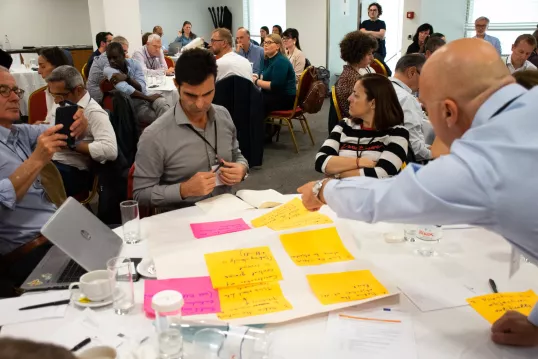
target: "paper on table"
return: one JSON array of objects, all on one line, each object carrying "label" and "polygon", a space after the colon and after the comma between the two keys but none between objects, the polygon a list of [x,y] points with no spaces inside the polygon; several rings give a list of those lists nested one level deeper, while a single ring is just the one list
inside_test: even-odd
[{"label": "paper on table", "polygon": [[184,299],[184,304],[182,310],[182,315],[184,316],[213,313],[217,313],[221,311],[220,307],[219,294],[213,289],[210,277],[193,277],[189,278],[179,278],[159,280],[146,280],[144,283],[144,310],[147,316],[152,317],[155,315],[154,311],[151,306],[151,302],[153,295],[163,290],[175,290],[181,293]]},{"label": "paper on table", "polygon": [[492,324],[508,311],[516,311],[525,315],[528,316],[534,307],[538,302],[538,296],[531,290],[524,292],[519,292],[497,293],[474,297],[467,300],[471,307],[476,310],[479,314]]},{"label": "paper on table", "polygon": [[339,262],[353,260],[354,258],[345,247],[342,242],[335,227],[285,234],[280,234],[280,239],[283,246],[286,251],[295,264],[299,266],[303,266],[320,265],[326,263]]},{"label": "paper on table", "polygon": [[218,291],[221,304],[222,312],[217,315],[219,319],[226,320],[266,314],[278,312],[293,309],[292,306],[283,295],[282,291],[278,283],[263,283],[261,284],[223,288]]},{"label": "paper on table", "polygon": [[280,193],[272,189],[268,189],[266,190],[241,190],[236,193],[236,196],[240,198],[247,203],[256,208],[262,209],[263,208],[272,208],[282,204],[286,202],[286,198]]},{"label": "paper on table", "polygon": [[252,220],[251,222],[254,227],[259,227],[271,225],[277,225],[289,220],[296,218],[309,213],[302,203],[301,199],[295,197],[294,199],[263,215],[257,218]]},{"label": "paper on table", "polygon": [[358,356],[371,359],[417,359],[417,353],[413,327],[411,317],[404,313],[377,311],[353,312],[331,313],[328,320],[325,338],[324,357],[331,357],[341,359],[356,359]]},{"label": "paper on table", "polygon": [[277,231],[289,229],[298,228],[316,225],[333,223],[333,221],[327,216],[318,212],[308,212],[308,213],[295,218],[282,222],[270,224],[267,226],[270,228]]},{"label": "paper on table", "polygon": [[51,318],[59,318],[64,317],[68,305],[51,306],[35,309],[20,311],[19,308],[40,304],[69,299],[71,293],[67,290],[61,291],[52,291],[44,293],[24,295],[19,297],[0,300],[0,326],[11,324],[27,322]]},{"label": "paper on table", "polygon": [[243,201],[237,197],[231,194],[228,193],[213,197],[197,202],[196,205],[198,207],[203,211],[208,214],[213,214],[232,213],[242,211],[249,209],[254,209],[254,207]]},{"label": "paper on table", "polygon": [[198,239],[203,238],[247,230],[251,228],[245,223],[243,219],[240,218],[231,220],[210,222],[196,223],[191,223],[190,226],[194,235]]},{"label": "paper on table", "polygon": [[347,272],[320,274],[315,274],[307,275],[307,279],[312,290],[319,301],[324,305],[360,300],[382,295],[388,294],[387,290],[372,274],[369,270],[360,270]]},{"label": "paper on table", "polygon": [[212,284],[215,289],[235,286],[269,282],[278,281],[283,278],[278,265],[269,247],[254,247],[220,252],[208,253],[204,255],[206,263],[211,279]]}]

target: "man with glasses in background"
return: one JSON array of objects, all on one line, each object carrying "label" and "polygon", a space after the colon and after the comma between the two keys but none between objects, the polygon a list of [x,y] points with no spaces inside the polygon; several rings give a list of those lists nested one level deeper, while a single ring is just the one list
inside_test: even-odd
[{"label": "man with glasses in background", "polygon": [[238,54],[246,58],[252,65],[253,73],[259,76],[263,72],[264,62],[264,49],[251,43],[250,40],[250,31],[242,27],[237,30],[236,37],[238,43],[236,51]]},{"label": "man with glasses in background", "polygon": [[228,29],[222,28],[217,28],[212,33],[210,43],[210,49],[215,56],[218,69],[216,81],[218,81],[229,76],[240,76],[252,81],[252,67],[248,60],[242,56],[239,55],[233,51],[233,45],[232,34]]},{"label": "man with glasses in background", "polygon": [[475,38],[479,38],[484,40],[488,42],[494,46],[500,57],[502,54],[502,52],[500,40],[497,38],[486,34],[486,31],[489,25],[490,21],[487,17],[482,16],[475,20],[475,29],[476,33]]}]

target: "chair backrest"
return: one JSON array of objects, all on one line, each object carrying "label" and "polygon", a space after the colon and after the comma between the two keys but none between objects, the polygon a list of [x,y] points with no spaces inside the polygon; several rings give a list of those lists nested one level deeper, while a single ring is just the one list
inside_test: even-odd
[{"label": "chair backrest", "polygon": [[32,124],[39,121],[45,121],[47,113],[46,95],[45,91],[47,87],[45,86],[35,91],[29,96],[28,107],[28,123]]},{"label": "chair backrest", "polygon": [[334,85],[333,85],[331,89],[332,98],[331,100],[332,102],[337,115],[338,121],[340,121],[342,120],[342,116],[338,103],[336,93],[336,89]]},{"label": "chair backrest", "polygon": [[108,79],[105,79],[101,81],[99,86],[102,93],[103,93],[103,97],[101,103],[102,107],[107,110],[113,112],[113,97],[111,93],[110,93],[113,89],[114,91],[114,86],[112,84]]},{"label": "chair backrest", "polygon": [[169,56],[165,56],[165,61],[167,65],[168,68],[172,68],[176,67],[174,65],[174,61]]},{"label": "chair backrest", "polygon": [[82,68],[81,73],[82,76],[85,83],[87,80],[87,74],[88,76],[86,69],[87,71],[87,63],[85,63]]},{"label": "chair backrest", "polygon": [[298,106],[303,103],[307,95],[311,85],[314,80],[314,73],[315,69],[311,66],[303,71],[299,79],[297,88],[297,92],[293,109],[294,113]]},{"label": "chair backrest", "polygon": [[64,184],[60,172],[52,162],[48,162],[42,169],[40,173],[41,183],[49,200],[53,203],[59,208],[67,198],[66,192],[64,186]]},{"label": "chair backrest", "polygon": [[133,163],[129,170],[127,182],[127,199],[132,200],[133,198],[133,184],[134,180],[135,164]]},{"label": "chair backrest", "polygon": [[374,59],[370,65],[376,72],[376,73],[381,74],[385,76],[387,76],[387,71],[385,67],[378,59]]},{"label": "chair backrest", "polygon": [[99,86],[102,93],[105,94],[115,89],[111,82],[107,79],[103,79],[100,83],[100,85]]}]

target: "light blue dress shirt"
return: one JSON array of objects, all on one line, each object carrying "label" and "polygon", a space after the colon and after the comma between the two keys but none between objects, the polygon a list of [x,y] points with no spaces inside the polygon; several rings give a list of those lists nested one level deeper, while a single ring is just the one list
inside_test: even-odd
[{"label": "light blue dress shirt", "polygon": [[48,220],[57,208],[46,198],[44,189],[41,184],[39,175],[21,201],[17,202],[15,189],[9,178],[15,171],[33,152],[38,136],[50,126],[48,125],[13,125],[10,130],[0,125],[0,255],[6,254],[36,237],[40,233],[40,229]]},{"label": "light blue dress shirt", "polygon": [[[365,177],[358,177],[341,180],[331,180],[325,185],[324,196],[328,205],[341,217],[370,222],[383,221],[401,223],[444,224],[471,224],[481,226],[499,234],[529,258],[538,259],[538,167],[536,163],[538,156],[538,86],[529,92],[519,85],[513,84],[502,88],[490,97],[479,109],[470,128],[461,139],[454,141],[448,154],[424,166],[413,164],[405,168],[398,176],[381,180]],[[538,327],[538,305],[529,318]],[[501,113],[493,117],[496,112],[514,98],[518,98]]]},{"label": "light blue dress shirt", "polygon": [[[488,42],[494,46],[497,51],[499,55],[503,55],[502,54],[501,44],[499,39],[493,36],[491,36],[487,34],[485,34],[484,40]],[[475,38],[477,38],[476,35]]]},{"label": "light blue dress shirt", "polygon": [[248,59],[252,64],[253,69],[253,73],[259,75],[263,72],[264,66],[264,60],[265,58],[264,53],[264,49],[251,43],[247,52],[246,52],[241,48],[239,52],[240,55]]},{"label": "light blue dress shirt", "polygon": [[[147,95],[147,91],[144,73],[142,67],[138,61],[128,58],[124,60],[127,62],[128,73],[127,75],[135,80],[140,84],[142,89],[142,93]],[[126,81],[122,81],[115,85],[115,89],[116,89],[130,96],[136,89],[130,85]],[[110,80],[113,74],[121,72],[117,69],[111,68],[107,59],[103,72],[105,77]]]}]

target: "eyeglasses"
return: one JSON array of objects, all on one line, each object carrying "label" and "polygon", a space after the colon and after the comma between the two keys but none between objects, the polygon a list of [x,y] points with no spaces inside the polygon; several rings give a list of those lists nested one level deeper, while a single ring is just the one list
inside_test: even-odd
[{"label": "eyeglasses", "polygon": [[266,41],[268,40],[264,41],[264,46],[268,46],[274,44],[276,44],[276,42],[270,41]]},{"label": "eyeglasses", "polygon": [[210,43],[212,44],[216,42],[224,41],[226,40],[220,39],[210,39]]},{"label": "eyeglasses", "polygon": [[11,88],[7,85],[0,85],[0,95],[1,95],[6,98],[10,97],[11,93],[12,92],[13,92],[20,98],[22,98],[25,92],[25,91],[17,87],[16,86]]},{"label": "eyeglasses", "polygon": [[287,41],[291,39],[288,37],[282,37],[282,41]]}]

